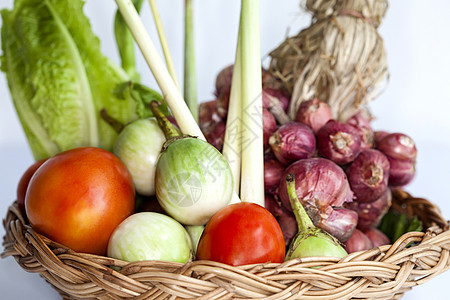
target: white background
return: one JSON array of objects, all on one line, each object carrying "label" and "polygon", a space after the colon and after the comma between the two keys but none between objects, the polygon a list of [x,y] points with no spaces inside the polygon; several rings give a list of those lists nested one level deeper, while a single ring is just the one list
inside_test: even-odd
[{"label": "white background", "polygon": [[[385,92],[370,105],[377,118],[374,124],[375,129],[383,129],[393,132],[403,132],[414,138],[418,148],[417,177],[406,189],[414,195],[427,198],[438,205],[447,219],[450,215],[449,181],[450,159],[450,37],[448,33],[450,26],[450,1],[438,0],[425,2],[417,0],[392,0],[387,15],[379,29],[386,46],[391,77]],[[196,51],[199,99],[203,101],[212,99],[215,76],[220,69],[233,61],[239,14],[239,1],[218,0],[214,1],[196,0],[195,7]],[[4,74],[0,76],[0,216],[4,216],[9,205],[14,201],[16,185],[23,172],[33,160],[12,103]],[[285,38],[286,34],[293,35],[309,23],[310,17],[298,7],[299,0],[273,1],[261,0],[262,55],[265,56]],[[0,259],[0,293],[2,299],[59,299],[58,294],[36,274],[30,274],[22,270],[12,258]],[[167,0],[158,3],[179,79],[182,79],[183,37],[183,1]],[[118,57],[113,38],[112,26],[115,4],[113,0],[86,0],[85,12],[91,19],[94,32],[101,37],[103,53],[118,62]],[[416,288],[406,294],[404,299],[443,299],[450,281],[450,272],[447,272]],[[138,60],[143,83],[157,87],[140,53]],[[142,16],[145,24],[153,38],[157,41],[148,4],[145,0]],[[0,8],[11,8],[13,0],[0,0]],[[0,230],[0,236],[4,235],[3,226]]]}]

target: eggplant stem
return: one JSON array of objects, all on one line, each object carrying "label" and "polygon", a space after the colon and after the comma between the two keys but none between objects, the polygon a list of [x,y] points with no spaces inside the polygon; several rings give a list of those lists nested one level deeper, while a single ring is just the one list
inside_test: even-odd
[{"label": "eggplant stem", "polygon": [[102,110],[101,108],[100,114],[101,118],[114,129],[115,132],[120,133],[123,129],[125,126],[125,125],[110,115],[104,107]]},{"label": "eggplant stem", "polygon": [[297,222],[298,223],[298,227],[299,233],[315,227],[297,196],[296,191],[295,183],[295,179],[293,174],[288,174],[286,177],[287,190],[291,206]]},{"label": "eggplant stem", "polygon": [[159,104],[157,101],[153,100],[150,103],[150,108],[154,116],[157,120],[159,126],[162,130],[167,140],[180,136],[176,129],[163,113],[161,111],[159,108]]}]

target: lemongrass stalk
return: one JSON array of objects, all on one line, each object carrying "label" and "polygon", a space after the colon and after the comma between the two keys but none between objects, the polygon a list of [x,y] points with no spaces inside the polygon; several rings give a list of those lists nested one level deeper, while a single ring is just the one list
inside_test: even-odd
[{"label": "lemongrass stalk", "polygon": [[263,152],[263,135],[262,112],[262,87],[260,37],[259,0],[241,0],[241,21],[240,25],[241,39],[241,64],[242,120],[242,143],[241,184],[240,195],[242,201],[251,202],[264,206],[264,172],[263,167],[264,163]]},{"label": "lemongrass stalk", "polygon": [[189,135],[196,136],[202,140],[206,140],[197,123],[190,112],[177,86],[174,82],[163,61],[159,55],[136,10],[130,0],[115,0],[142,53],[152,73],[160,88],[162,93],[170,108],[182,132]]},{"label": "lemongrass stalk", "polygon": [[171,56],[168,44],[164,30],[159,13],[156,2],[155,0],[149,0],[149,2],[153,16],[155,24],[158,34],[160,42],[163,52],[168,70],[176,86],[179,88],[179,84],[177,78],[176,73],[173,62]]},{"label": "lemongrass stalk", "polygon": [[193,15],[193,0],[185,0],[185,31],[184,74],[184,97],[187,104],[195,120],[198,122],[198,109],[197,100],[196,77],[195,59],[194,42]]},{"label": "lemongrass stalk", "polygon": [[229,103],[223,148],[222,153],[228,161],[231,168],[234,180],[236,194],[239,194],[240,186],[241,160],[242,126],[241,122],[242,118],[241,111],[241,63],[240,38],[240,32],[238,38],[235,57]]}]

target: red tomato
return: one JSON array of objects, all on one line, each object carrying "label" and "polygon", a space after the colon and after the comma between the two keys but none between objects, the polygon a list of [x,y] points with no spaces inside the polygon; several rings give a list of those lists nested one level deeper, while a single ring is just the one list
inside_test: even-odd
[{"label": "red tomato", "polygon": [[207,224],[201,237],[198,245],[197,256],[197,260],[211,260],[235,266],[267,262],[280,263],[284,261],[285,255],[285,244],[282,231],[278,223],[272,214],[266,209],[254,203],[243,202],[229,205],[216,213]]},{"label": "red tomato", "polygon": [[27,216],[34,229],[38,232],[76,251],[101,255],[105,255],[109,238],[115,228],[126,218],[134,212],[135,206],[135,191],[131,177],[126,168],[120,160],[110,152],[95,147],[83,147],[66,151],[49,158],[35,173],[31,179],[26,193],[25,204]]},{"label": "red tomato", "polygon": [[25,198],[26,192],[29,182],[31,178],[35,172],[46,160],[47,159],[44,159],[37,161],[27,168],[27,169],[24,173],[19,181],[17,188],[17,200],[18,206],[21,212],[25,215]]}]

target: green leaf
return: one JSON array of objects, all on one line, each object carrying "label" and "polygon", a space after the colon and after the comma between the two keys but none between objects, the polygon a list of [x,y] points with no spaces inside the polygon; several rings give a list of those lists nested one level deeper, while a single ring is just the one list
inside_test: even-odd
[{"label": "green leaf", "polygon": [[100,111],[105,109],[111,117],[125,124],[150,113],[150,109],[142,105],[131,92],[122,99],[117,98],[113,92],[117,85],[130,80],[129,76],[123,69],[101,53],[99,38],[93,34],[88,18],[83,13],[84,2],[80,0],[63,1],[51,0],[16,0],[12,11],[2,9],[1,14],[3,23],[1,32],[2,48],[1,66],[6,75],[11,95],[19,118],[35,158],[39,159],[51,156],[61,151],[80,146],[98,146],[111,151],[118,133],[100,117]]},{"label": "green leaf", "polygon": [[114,90],[114,94],[117,98],[121,99],[125,99],[131,97],[136,103],[136,112],[140,118],[145,118],[153,116],[152,112],[149,109],[149,105],[152,100],[156,100],[161,104],[159,108],[165,116],[170,115],[169,109],[167,104],[163,97],[159,93],[152,89],[142,84],[135,82],[129,81],[118,84]]}]

